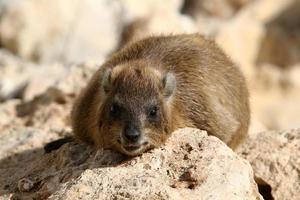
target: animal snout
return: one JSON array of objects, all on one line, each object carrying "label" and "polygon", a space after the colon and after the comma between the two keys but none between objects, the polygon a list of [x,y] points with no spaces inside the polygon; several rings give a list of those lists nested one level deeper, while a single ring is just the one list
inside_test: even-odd
[{"label": "animal snout", "polygon": [[125,128],[123,134],[124,137],[127,142],[134,143],[138,142],[141,137],[141,135],[140,131],[139,131],[135,129],[129,128]]}]

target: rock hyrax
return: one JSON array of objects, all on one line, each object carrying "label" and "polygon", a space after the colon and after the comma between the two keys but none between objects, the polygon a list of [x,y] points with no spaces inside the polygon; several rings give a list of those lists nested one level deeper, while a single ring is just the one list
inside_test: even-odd
[{"label": "rock hyrax", "polygon": [[215,135],[233,149],[244,139],[247,134],[249,122],[249,103],[248,92],[244,78],[238,67],[219,49],[215,43],[204,38],[198,34],[182,34],[184,35],[161,36],[151,37],[129,44],[111,56],[93,76],[86,88],[82,90],[74,105],[72,113],[72,125],[74,133],[77,138],[86,142],[94,143],[98,147],[115,149],[125,154],[132,156],[138,155],[151,148],[157,147],[164,143],[171,133],[178,128],[187,127],[193,127],[208,131],[208,135]]}]

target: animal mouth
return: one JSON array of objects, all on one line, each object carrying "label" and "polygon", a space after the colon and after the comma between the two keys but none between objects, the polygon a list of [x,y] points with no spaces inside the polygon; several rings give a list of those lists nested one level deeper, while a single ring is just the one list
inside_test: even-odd
[{"label": "animal mouth", "polygon": [[126,145],[128,146],[123,146],[123,147],[125,150],[130,152],[135,151],[141,148],[141,145]]},{"label": "animal mouth", "polygon": [[141,144],[125,144],[127,145],[123,144],[122,146],[125,151],[131,153],[137,152],[142,149],[149,144],[147,143],[149,142],[145,142]]}]

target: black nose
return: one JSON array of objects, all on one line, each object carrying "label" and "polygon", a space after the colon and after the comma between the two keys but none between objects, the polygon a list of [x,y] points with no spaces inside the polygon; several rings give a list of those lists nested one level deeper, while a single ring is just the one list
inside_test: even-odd
[{"label": "black nose", "polygon": [[135,129],[129,128],[125,128],[123,135],[124,135],[125,139],[129,142],[137,142],[139,139],[141,135],[139,131]]}]

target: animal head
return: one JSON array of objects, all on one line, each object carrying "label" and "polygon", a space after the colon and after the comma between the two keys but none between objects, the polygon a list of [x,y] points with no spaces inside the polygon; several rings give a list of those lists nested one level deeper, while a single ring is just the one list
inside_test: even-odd
[{"label": "animal head", "polygon": [[157,69],[149,66],[150,64],[143,61],[135,61],[122,64],[112,68],[108,68],[104,69],[101,79],[101,93],[103,102],[100,106],[99,113],[99,124],[100,134],[102,134],[106,144],[110,144],[110,146],[125,154],[132,156],[138,155],[151,148],[156,147],[163,143],[169,134],[170,130],[172,99],[176,89],[176,79],[173,73],[167,72],[161,72]]}]

